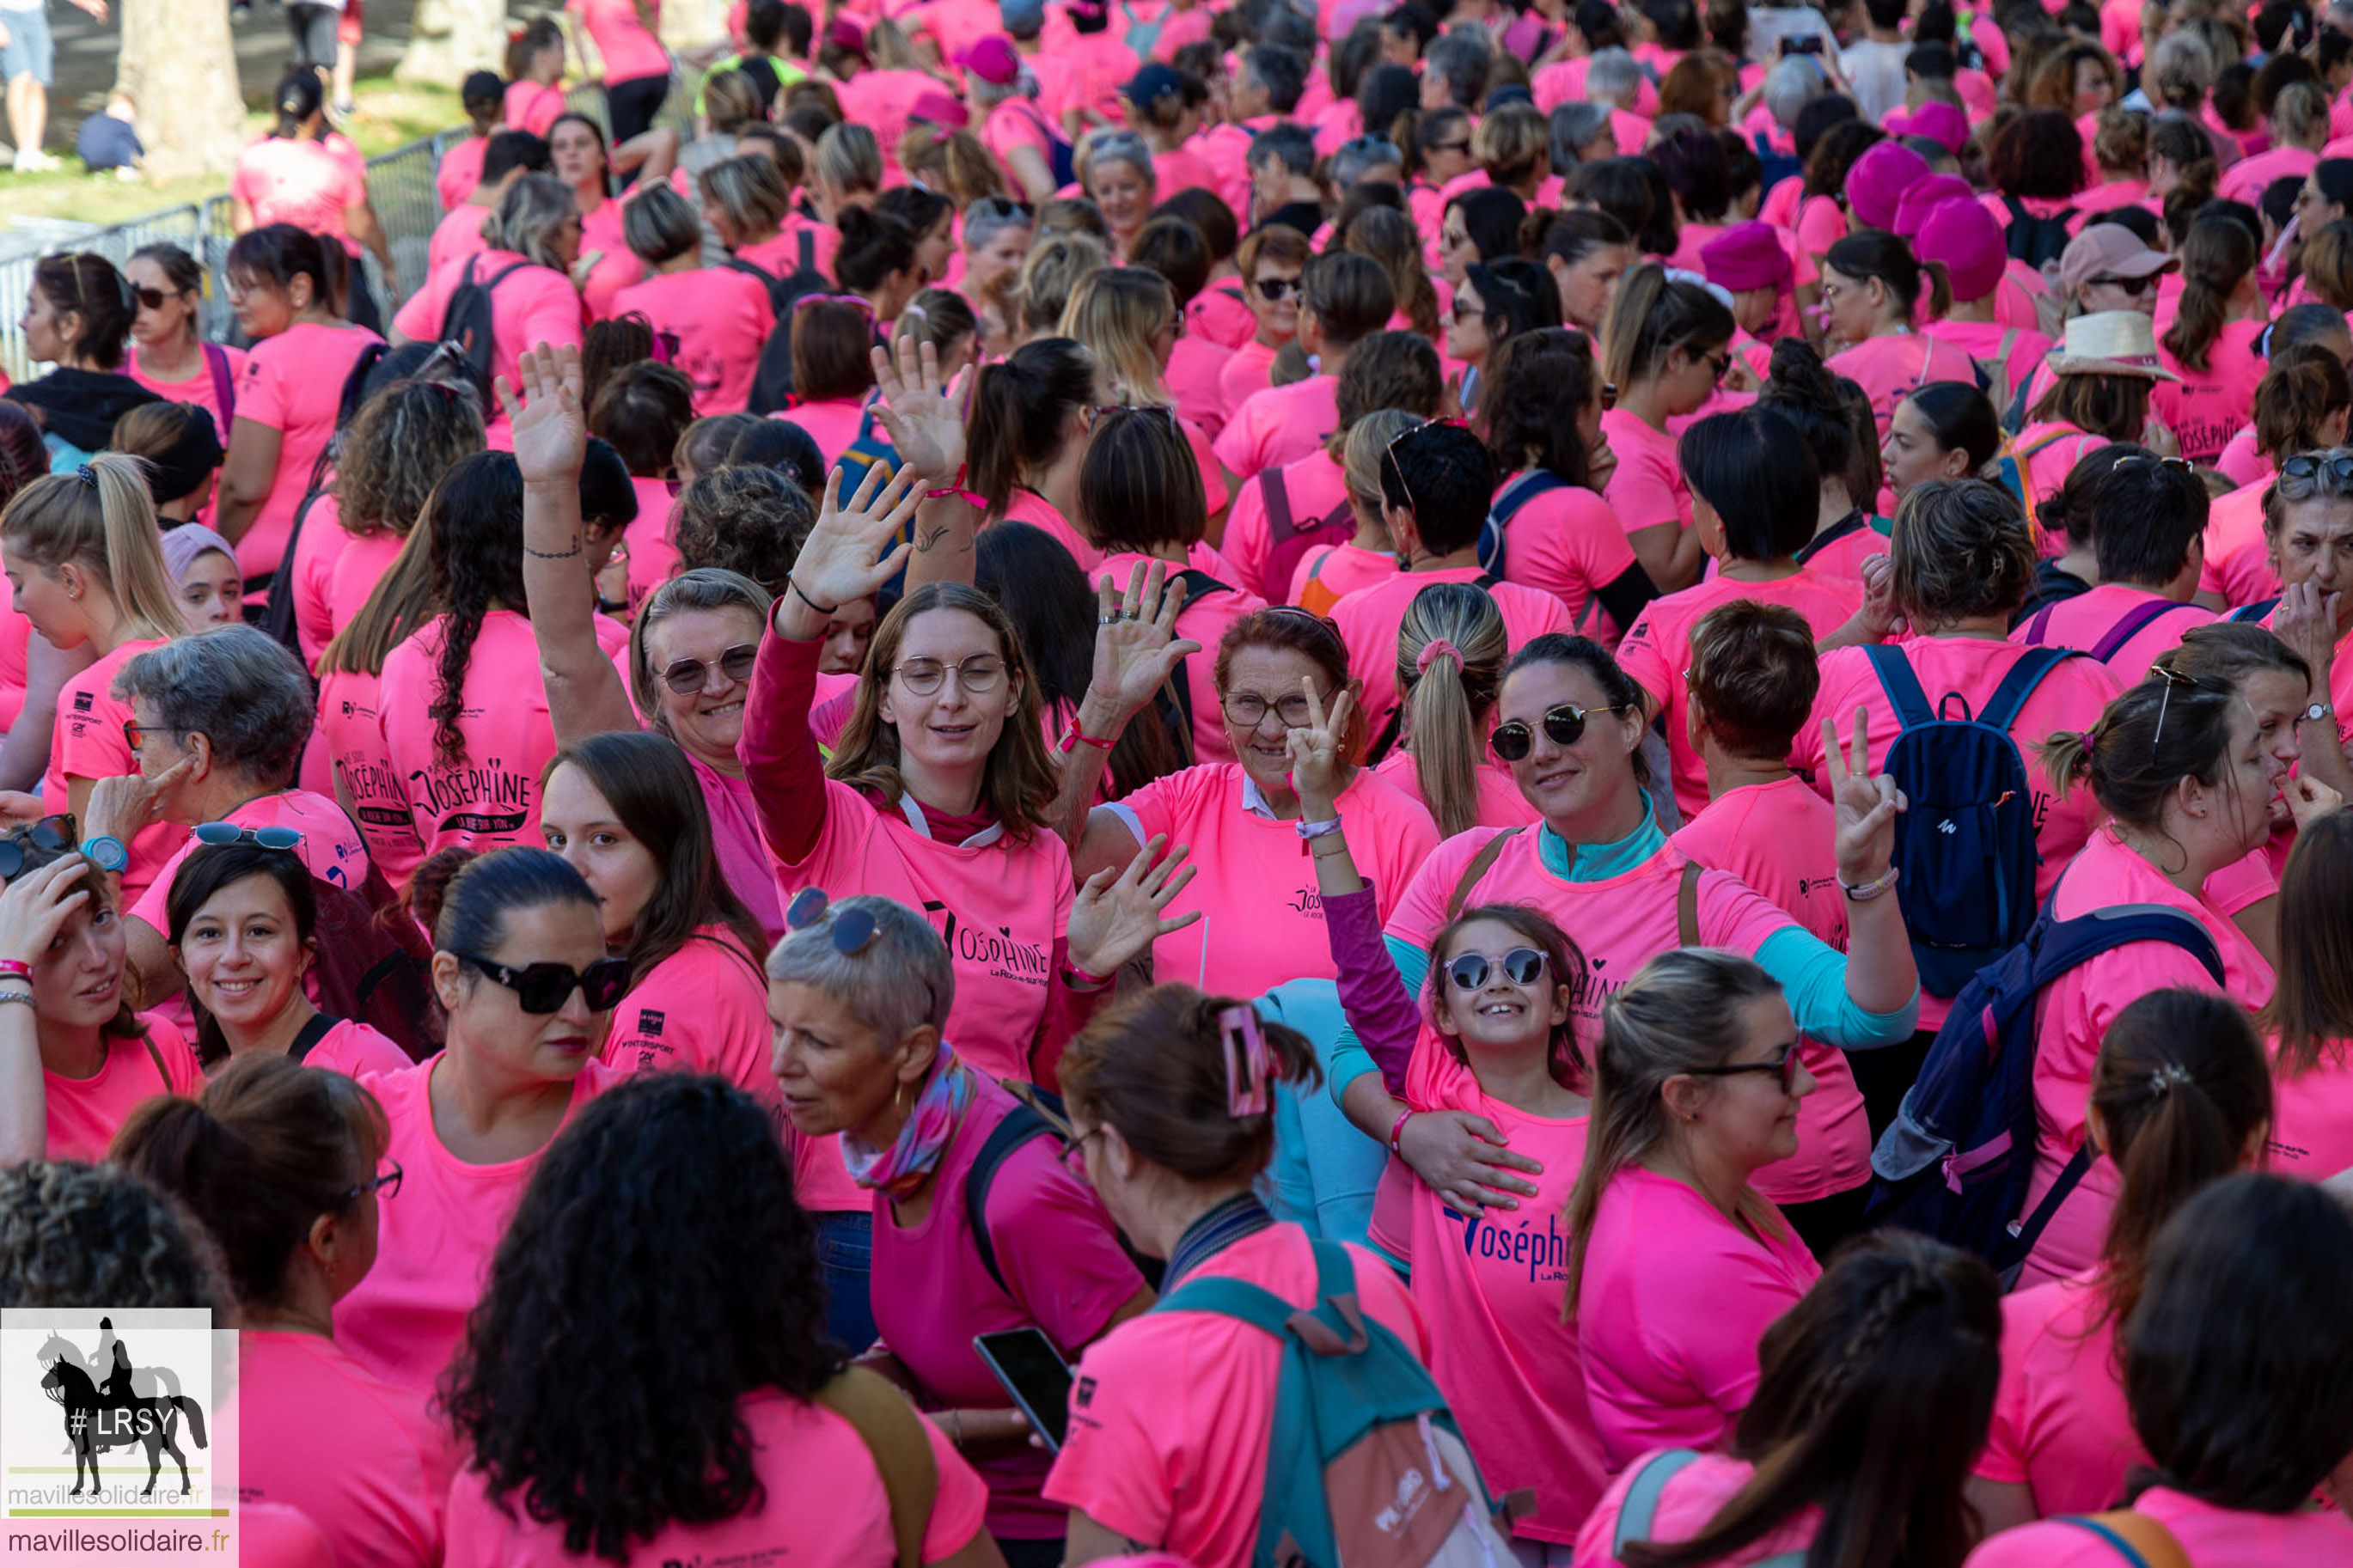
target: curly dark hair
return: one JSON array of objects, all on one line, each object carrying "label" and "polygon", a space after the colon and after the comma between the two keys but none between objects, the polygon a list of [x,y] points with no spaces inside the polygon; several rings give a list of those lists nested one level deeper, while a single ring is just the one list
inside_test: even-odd
[{"label": "curly dark hair", "polygon": [[435,755],[442,766],[462,766],[466,757],[464,738],[458,726],[472,647],[492,604],[522,613],[526,605],[522,571],[522,483],[512,454],[486,450],[468,456],[451,467],[437,489],[438,521],[432,537],[431,564],[437,579],[432,608],[444,621],[435,696],[427,710],[435,722]]},{"label": "curly dark hair", "polygon": [[819,1391],[843,1364],[845,1351],[827,1339],[812,1223],[795,1200],[789,1163],[767,1117],[747,1095],[715,1076],[663,1073],[638,1077],[594,1100],[545,1150],[492,1260],[488,1285],[444,1389],[448,1412],[497,1501],[517,1492],[530,1518],[562,1526],[566,1552],[626,1562],[633,1546],[671,1524],[708,1524],[764,1506],[752,1439],[736,1405],[745,1394],[769,1387],[804,1400]]},{"label": "curly dark hair", "polygon": [[775,468],[732,463],[699,474],[682,495],[673,515],[670,533],[684,569],[721,567],[750,578],[774,597],[786,592],[786,579],[816,518],[807,497]]},{"label": "curly dark hair", "polygon": [[154,1307],[226,1309],[232,1300],[208,1237],[180,1205],[127,1170],[68,1162],[29,1162],[0,1172],[0,1308]]}]

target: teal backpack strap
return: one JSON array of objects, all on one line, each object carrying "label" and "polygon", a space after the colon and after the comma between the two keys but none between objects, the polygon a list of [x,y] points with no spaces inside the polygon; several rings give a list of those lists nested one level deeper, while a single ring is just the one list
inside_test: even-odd
[{"label": "teal backpack strap", "polygon": [[1611,1557],[1616,1560],[1632,1542],[1649,1540],[1664,1487],[1675,1476],[1701,1457],[1696,1450],[1673,1448],[1653,1456],[1636,1473],[1621,1502],[1611,1546]]},{"label": "teal backpack strap", "polygon": [[1289,1340],[1289,1321],[1297,1309],[1267,1290],[1238,1279],[1218,1276],[1199,1276],[1182,1282],[1152,1308],[1156,1311],[1185,1310],[1215,1313],[1245,1322],[1280,1339]]}]

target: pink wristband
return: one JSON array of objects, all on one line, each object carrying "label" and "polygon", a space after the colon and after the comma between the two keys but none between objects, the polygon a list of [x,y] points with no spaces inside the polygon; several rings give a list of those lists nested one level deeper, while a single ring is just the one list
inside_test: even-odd
[{"label": "pink wristband", "polygon": [[1388,1144],[1390,1152],[1401,1158],[1400,1138],[1403,1129],[1414,1111],[1409,1109],[1395,1121],[1388,1136]]},{"label": "pink wristband", "polygon": [[21,961],[0,959],[0,974],[14,975],[25,978],[29,982],[34,976],[30,963]]},{"label": "pink wristband", "polygon": [[929,500],[948,498],[959,498],[976,510],[985,513],[987,510],[987,499],[968,489],[958,487],[947,487],[924,490],[923,500]]}]

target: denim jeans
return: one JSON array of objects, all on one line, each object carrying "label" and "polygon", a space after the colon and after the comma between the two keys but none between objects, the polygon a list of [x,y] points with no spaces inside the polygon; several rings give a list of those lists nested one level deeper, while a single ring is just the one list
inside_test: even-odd
[{"label": "denim jeans", "polygon": [[827,1295],[828,1332],[854,1355],[865,1352],[878,1337],[869,1296],[872,1226],[871,1212],[817,1212],[818,1252],[820,1273]]}]

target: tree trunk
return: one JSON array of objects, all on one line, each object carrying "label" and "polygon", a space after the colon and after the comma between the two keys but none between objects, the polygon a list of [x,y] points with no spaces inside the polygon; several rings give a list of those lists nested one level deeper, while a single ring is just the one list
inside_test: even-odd
[{"label": "tree trunk", "polygon": [[117,84],[136,101],[136,130],[146,150],[144,169],[157,180],[228,174],[245,141],[244,110],[227,5],[216,0],[120,0],[121,27]]},{"label": "tree trunk", "polygon": [[706,47],[726,37],[725,19],[728,8],[726,0],[662,0],[659,9],[659,33],[662,40],[675,54]]},{"label": "tree trunk", "polygon": [[458,84],[468,72],[479,69],[501,70],[507,37],[505,0],[419,0],[413,17],[411,41],[395,70],[397,79],[447,86]]}]

